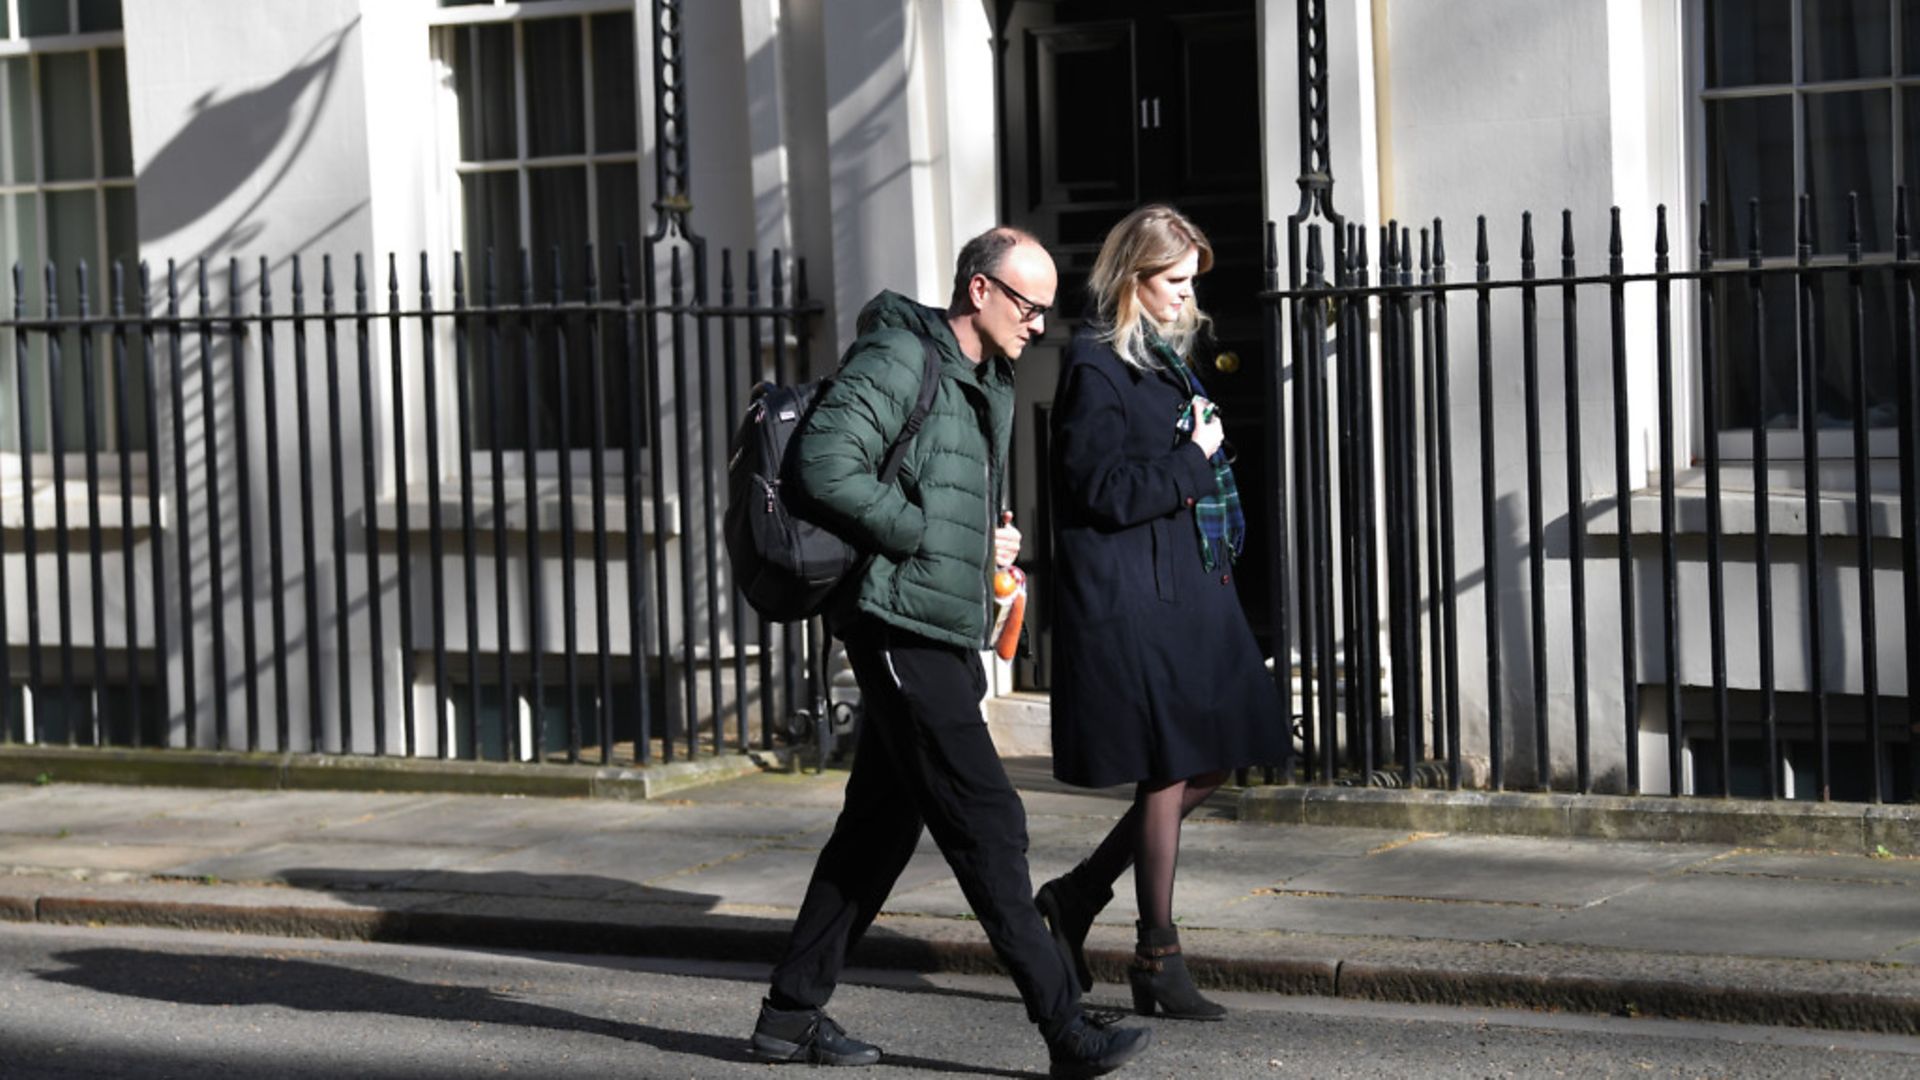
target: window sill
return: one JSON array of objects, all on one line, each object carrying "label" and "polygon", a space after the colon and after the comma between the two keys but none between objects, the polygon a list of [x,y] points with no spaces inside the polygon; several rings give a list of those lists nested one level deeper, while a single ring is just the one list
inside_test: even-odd
[{"label": "window sill", "polygon": [[[428,534],[436,520],[444,534],[456,536],[465,528],[458,481],[442,482],[437,511],[426,484],[410,485],[404,501],[409,535]],[[541,534],[558,534],[562,505],[558,480],[540,480],[537,487],[537,516]],[[508,480],[504,527],[509,531],[525,534],[528,522],[523,479],[515,477]],[[594,530],[594,502],[589,484],[583,481],[575,484],[572,506],[575,537],[592,537]],[[491,481],[476,484],[472,500],[474,531],[487,534],[496,527]],[[627,531],[627,497],[609,492],[603,502],[605,529],[608,536],[624,536]],[[381,533],[396,533],[401,500],[383,496],[377,503]],[[676,496],[665,499],[666,536],[680,536],[680,501]],[[641,536],[655,535],[653,500],[644,500],[638,509]]]},{"label": "window sill", "polygon": [[[1766,498],[1769,537],[1808,536],[1808,508],[1804,490],[1796,486],[1770,488]],[[1709,496],[1704,482],[1692,476],[1674,488],[1676,536],[1703,537],[1708,533]],[[1721,534],[1728,537],[1756,536],[1758,499],[1750,484],[1737,487],[1723,481],[1721,495]],[[1859,502],[1850,487],[1843,493],[1823,489],[1819,503],[1819,535],[1834,537],[1859,536]],[[1663,534],[1660,488],[1651,486],[1630,493],[1631,535],[1656,536]],[[1868,516],[1875,539],[1899,539],[1902,535],[1899,519],[1900,500],[1897,492],[1870,492]],[[1588,538],[1619,536],[1617,500],[1609,497],[1587,502],[1584,512]]]},{"label": "window sill", "polygon": [[[70,532],[84,532],[91,527],[93,510],[85,481],[68,480],[60,489],[49,479],[30,482],[35,533],[56,532],[58,511],[63,502]],[[103,485],[99,491],[98,516],[102,531],[143,530],[154,525],[148,494],[136,488],[132,496],[130,516],[122,516],[122,496],[117,484],[111,489]],[[19,495],[17,480],[0,491],[0,529],[23,530],[26,526],[26,501]],[[161,502],[161,528],[170,527],[172,501],[163,496]]]}]

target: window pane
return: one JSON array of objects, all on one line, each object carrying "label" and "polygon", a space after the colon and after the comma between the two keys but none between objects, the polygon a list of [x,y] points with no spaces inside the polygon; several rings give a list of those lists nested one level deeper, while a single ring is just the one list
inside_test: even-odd
[{"label": "window pane", "polygon": [[[641,216],[637,166],[632,164],[601,165],[597,170],[599,220],[597,233],[602,298],[617,299],[620,294],[621,246],[625,247],[630,290],[637,293],[639,284],[631,279],[639,250]],[[625,320],[615,315],[601,316],[601,351],[604,359],[607,384],[602,395],[609,446],[624,446],[628,437],[629,419],[630,368],[637,357],[628,357]],[[644,430],[636,434],[642,440],[646,439]]]},{"label": "window pane", "polygon": [[581,24],[577,18],[535,20],[524,22],[526,109],[530,157],[585,153],[585,146]]},{"label": "window pane", "polygon": [[123,28],[122,9],[121,0],[80,0],[78,8],[79,22],[79,31],[84,32],[118,30]]},{"label": "window pane", "polygon": [[[493,251],[497,270],[496,283],[503,299],[511,296],[511,269],[517,264],[518,252],[522,244],[519,220],[518,176],[515,171],[468,174],[462,178],[465,224],[466,250],[473,265],[483,272],[488,251]],[[484,277],[477,279],[484,289]]]},{"label": "window pane", "polygon": [[71,33],[67,0],[19,0],[18,5],[22,36],[28,36]]},{"label": "window pane", "polygon": [[1746,252],[1748,244],[1748,203],[1754,198],[1760,201],[1762,241],[1765,253],[1792,255],[1794,247],[1794,190],[1791,98],[1780,96],[1706,102],[1709,178],[1706,192],[1715,218],[1714,250],[1722,252]]},{"label": "window pane", "polygon": [[1727,87],[1791,82],[1792,78],[1791,0],[1709,0],[1706,7],[1707,79],[1708,87]]},{"label": "window pane", "polygon": [[1920,0],[1900,0],[1901,6],[1903,32],[1901,73],[1911,75],[1920,74]]},{"label": "window pane", "polygon": [[[1821,275],[1819,298],[1821,304],[1818,341],[1821,349],[1817,406],[1820,428],[1844,428],[1852,426],[1856,393],[1852,367],[1855,295],[1844,272],[1832,272]],[[1897,421],[1896,378],[1892,363],[1892,284],[1889,270],[1867,270],[1858,298],[1862,312],[1865,344],[1867,427],[1892,427]]]},{"label": "window pane", "polygon": [[[1756,311],[1755,291],[1747,281],[1722,279],[1715,284],[1717,341],[1721,374],[1721,414],[1717,420],[1719,431],[1752,431],[1760,417],[1757,410],[1764,404],[1764,423],[1767,428],[1791,429],[1797,426],[1798,395],[1796,378],[1795,319],[1795,282],[1789,275],[1765,276],[1758,291],[1760,306]],[[1758,347],[1762,340],[1766,349],[1763,358]]]},{"label": "window pane", "polygon": [[586,172],[581,166],[529,170],[531,214],[531,252],[535,261],[536,297],[543,302],[554,295],[554,263],[557,252],[565,295],[572,298],[581,295],[582,274],[580,269],[586,246],[592,238],[588,230]]},{"label": "window pane", "polygon": [[491,5],[495,0],[439,0],[439,7],[446,8],[463,6],[484,5]]},{"label": "window pane", "polygon": [[[58,272],[56,287],[60,313],[71,316],[80,313],[79,277],[82,266],[86,268],[88,311],[99,312],[98,251],[100,239],[94,192],[47,192],[49,257]],[[69,333],[60,335],[64,352],[60,398],[63,424],[63,445],[74,450],[84,449],[82,384],[76,335]]]},{"label": "window pane", "polygon": [[0,131],[0,182],[15,183],[30,183],[36,180],[32,155],[32,105],[30,61],[26,56],[0,60],[0,125],[5,125]]},{"label": "window pane", "polygon": [[[109,262],[102,277],[102,288],[110,311],[114,295],[112,271],[117,262],[122,270],[121,295],[126,311],[133,312],[139,309],[139,272],[134,190],[130,187],[114,187],[104,191],[107,217],[107,250]],[[127,431],[133,448],[139,450],[146,446],[146,421],[144,405],[146,393],[143,341],[136,329],[130,327],[126,336],[128,354],[125,398],[114,397],[127,412]],[[109,432],[107,439],[112,442],[114,434]]]},{"label": "window pane", "polygon": [[102,140],[104,160],[103,175],[109,177],[131,177],[133,172],[125,57],[124,49],[103,49],[98,52],[101,102]]},{"label": "window pane", "polygon": [[1803,0],[1804,80],[1810,82],[1885,76],[1890,73],[1891,47],[1890,0]]},{"label": "window pane", "polygon": [[636,147],[635,23],[630,13],[596,16],[593,20],[595,91],[595,150],[600,153],[629,152]]},{"label": "window pane", "polygon": [[513,104],[513,30],[510,24],[493,24],[454,29],[454,53],[452,60],[454,87],[460,101],[460,156],[463,161],[490,161],[517,157],[516,119]]},{"label": "window pane", "polygon": [[1884,90],[1807,95],[1806,99],[1806,143],[1804,157],[1807,190],[1812,206],[1815,251],[1835,253],[1846,250],[1849,226],[1848,194],[1857,193],[1862,242],[1866,251],[1883,251],[1891,249],[1892,169],[1891,93]]},{"label": "window pane", "polygon": [[47,181],[94,178],[92,82],[88,53],[47,53],[39,58],[40,76],[41,136],[45,154]]}]

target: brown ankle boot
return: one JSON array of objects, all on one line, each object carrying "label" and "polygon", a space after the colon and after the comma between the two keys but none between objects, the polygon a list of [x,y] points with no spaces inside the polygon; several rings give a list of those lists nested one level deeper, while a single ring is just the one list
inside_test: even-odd
[{"label": "brown ankle boot", "polygon": [[1152,1016],[1157,1011],[1169,1018],[1214,1021],[1224,1019],[1227,1009],[1201,996],[1195,986],[1185,963],[1176,929],[1150,927],[1137,923],[1136,957],[1130,966],[1128,973],[1135,1009],[1141,1016]]}]

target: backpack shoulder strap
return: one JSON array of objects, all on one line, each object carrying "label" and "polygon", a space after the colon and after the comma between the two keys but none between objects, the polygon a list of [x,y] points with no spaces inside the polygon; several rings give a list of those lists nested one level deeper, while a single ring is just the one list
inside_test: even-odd
[{"label": "backpack shoulder strap", "polygon": [[879,472],[879,479],[884,484],[891,484],[904,460],[907,449],[929,414],[938,387],[940,359],[934,339],[925,335],[917,335],[922,347],[924,360],[920,391],[914,408],[908,417],[901,433],[890,447]]}]

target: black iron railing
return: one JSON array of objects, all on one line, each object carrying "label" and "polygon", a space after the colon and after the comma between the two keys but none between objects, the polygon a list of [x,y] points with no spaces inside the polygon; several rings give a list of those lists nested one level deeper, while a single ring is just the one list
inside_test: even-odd
[{"label": "black iron railing", "polygon": [[[1530,216],[1521,222],[1518,277],[1495,278],[1485,218],[1479,220],[1471,281],[1453,280],[1442,227],[1384,226],[1369,257],[1369,231],[1332,216],[1324,188],[1303,180],[1303,209],[1292,223],[1300,279],[1269,294],[1274,421],[1291,421],[1292,496],[1278,492],[1287,542],[1273,545],[1283,622],[1276,655],[1296,657],[1294,685],[1308,780],[1899,801],[1920,793],[1920,755],[1907,697],[1885,692],[1880,642],[1903,640],[1905,687],[1920,673],[1920,501],[1916,501],[1916,259],[1903,190],[1897,199],[1895,252],[1866,256],[1854,224],[1844,258],[1816,261],[1804,198],[1794,260],[1763,261],[1755,206],[1745,254],[1718,257],[1703,223],[1691,269],[1675,269],[1665,207],[1660,208],[1650,271],[1627,273],[1620,213],[1614,210],[1605,273],[1580,271],[1572,214],[1562,214],[1559,276],[1540,276]],[[1776,283],[1791,283],[1791,339],[1768,334]],[[1612,462],[1589,468],[1587,432],[1608,432]],[[1797,437],[1797,459],[1769,454],[1769,435]],[[1650,366],[1629,357],[1650,353],[1652,405],[1632,390]],[[1904,619],[1886,620],[1877,609],[1888,595],[1901,598]],[[1478,615],[1485,636],[1463,645],[1461,622]],[[1583,302],[1602,312],[1603,333],[1585,330]],[[1729,403],[1728,377],[1741,376],[1746,401]],[[1473,303],[1464,327],[1451,318],[1456,301]],[[1795,379],[1779,387],[1783,347]],[[1277,246],[1270,241],[1270,282],[1279,279]],[[1650,294],[1650,318],[1629,315]],[[1599,641],[1589,624],[1617,623]],[[1558,456],[1564,488],[1549,481]]]},{"label": "black iron railing", "polygon": [[529,255],[510,268],[451,260],[448,291],[436,291],[424,255],[405,295],[398,260],[386,264],[383,306],[359,257],[347,283],[323,260],[316,297],[298,257],[243,283],[241,263],[111,274],[109,314],[88,311],[88,268],[73,268],[81,309],[27,313],[19,270],[0,340],[11,340],[9,474],[0,483],[6,569],[0,579],[0,687],[6,694],[0,741],[638,763],[763,744],[827,706],[819,627],[769,627],[736,604],[718,558],[725,441],[751,383],[805,373],[817,304],[807,298],[804,266],[722,252],[715,284],[702,242],[666,228],[647,242],[637,275],[622,250],[611,289],[601,285],[591,249],[571,290],[555,252],[550,296],[535,296]]}]

